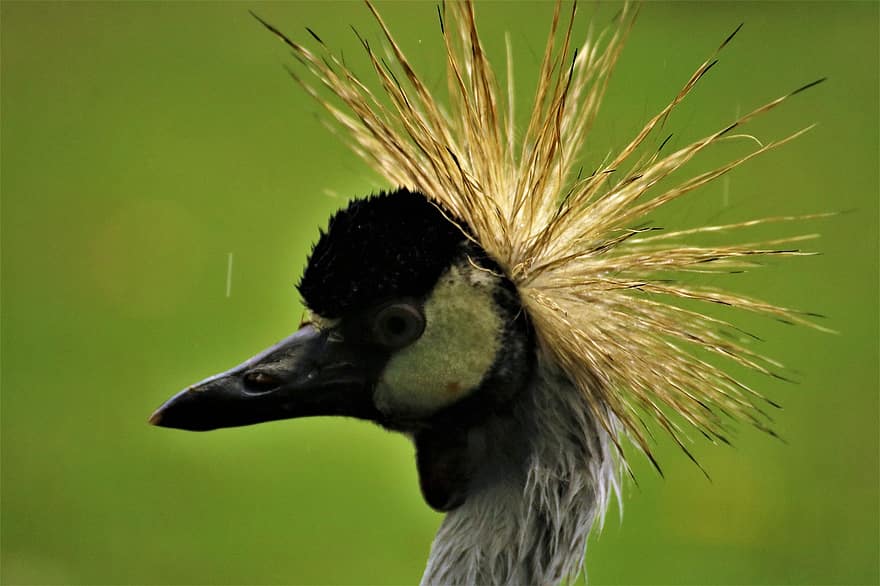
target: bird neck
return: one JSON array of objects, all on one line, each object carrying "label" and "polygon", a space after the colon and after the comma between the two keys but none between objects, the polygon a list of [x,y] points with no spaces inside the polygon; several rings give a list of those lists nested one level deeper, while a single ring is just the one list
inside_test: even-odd
[{"label": "bird neck", "polygon": [[466,502],[446,515],[434,540],[421,585],[446,584],[556,584],[582,571],[588,536],[597,518],[602,516],[611,493],[617,490],[617,474],[607,433],[596,423],[583,396],[564,375],[539,364],[535,379],[510,415],[493,419],[474,433],[473,441],[480,442],[490,451],[487,466],[474,478]]}]

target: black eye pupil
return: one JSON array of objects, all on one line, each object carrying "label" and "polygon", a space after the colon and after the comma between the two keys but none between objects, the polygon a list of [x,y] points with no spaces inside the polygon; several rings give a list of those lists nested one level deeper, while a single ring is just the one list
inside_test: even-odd
[{"label": "black eye pupil", "polygon": [[399,315],[388,316],[385,323],[387,332],[394,336],[400,336],[406,332],[407,328],[407,321],[403,316]]},{"label": "black eye pupil", "polygon": [[373,323],[373,329],[376,342],[394,348],[398,348],[408,345],[420,337],[425,327],[425,320],[421,308],[417,305],[410,303],[397,303],[385,307],[379,310]]}]

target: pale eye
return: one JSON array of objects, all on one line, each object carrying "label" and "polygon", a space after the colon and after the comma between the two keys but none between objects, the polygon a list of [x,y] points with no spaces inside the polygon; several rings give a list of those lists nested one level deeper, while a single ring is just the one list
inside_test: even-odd
[{"label": "pale eye", "polygon": [[421,336],[425,327],[425,319],[420,307],[410,303],[396,303],[384,307],[376,313],[372,326],[374,338],[380,344],[393,348],[400,348],[413,342]]}]

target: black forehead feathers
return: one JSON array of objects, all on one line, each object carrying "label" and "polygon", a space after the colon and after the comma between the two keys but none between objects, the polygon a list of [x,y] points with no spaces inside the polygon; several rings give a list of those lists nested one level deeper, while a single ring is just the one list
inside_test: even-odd
[{"label": "black forehead feathers", "polygon": [[307,306],[322,317],[334,318],[369,307],[384,300],[400,296],[424,297],[433,288],[440,276],[463,251],[462,245],[467,242],[463,223],[456,224],[422,194],[402,188],[392,192],[382,192],[364,199],[355,200],[332,216],[326,232],[322,231],[314,247],[298,288]]}]

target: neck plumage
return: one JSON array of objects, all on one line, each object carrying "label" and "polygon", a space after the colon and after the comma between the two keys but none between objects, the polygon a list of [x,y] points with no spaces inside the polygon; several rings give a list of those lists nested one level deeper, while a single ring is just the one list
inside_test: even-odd
[{"label": "neck plumage", "polygon": [[611,492],[617,491],[617,474],[607,434],[594,420],[581,393],[560,373],[539,367],[535,382],[529,388],[512,415],[481,427],[473,441],[484,443],[490,451],[489,465],[482,470],[464,504],[447,514],[434,540],[421,585],[484,584],[556,584],[582,571],[588,536],[597,518],[603,515]]}]

